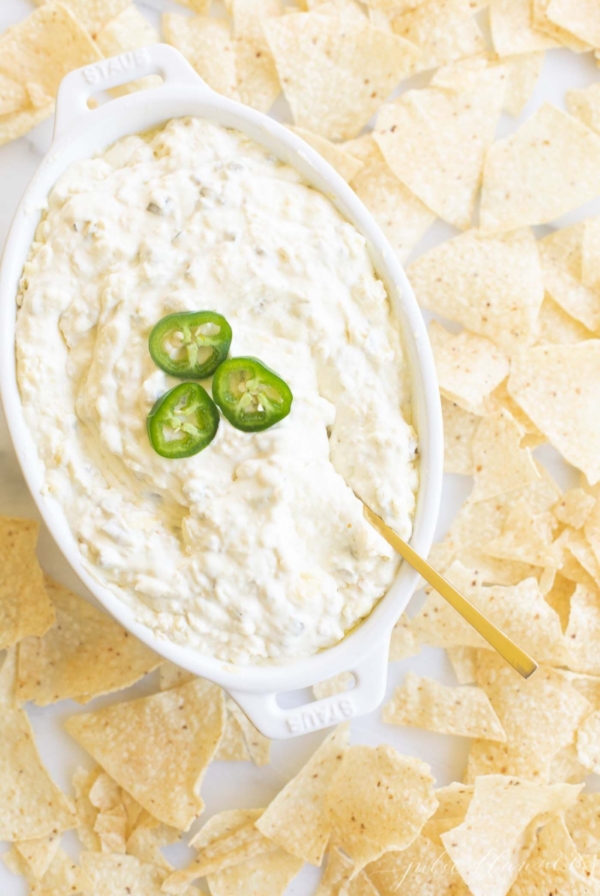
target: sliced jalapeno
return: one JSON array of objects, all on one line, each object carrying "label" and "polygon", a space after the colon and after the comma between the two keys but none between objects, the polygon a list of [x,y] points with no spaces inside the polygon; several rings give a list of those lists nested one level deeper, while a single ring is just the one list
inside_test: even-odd
[{"label": "sliced jalapeno", "polygon": [[202,379],[211,375],[222,361],[226,359],[232,339],[232,330],[226,319],[220,314],[210,311],[172,313],[162,318],[153,328],[149,337],[149,351],[155,363],[168,374],[180,378]]},{"label": "sliced jalapeno", "polygon": [[290,413],[293,397],[290,387],[273,371],[253,357],[236,357],[223,362],[217,369],[212,384],[213,398],[229,422],[238,429],[248,432],[262,431],[272,426]]},{"label": "sliced jalapeno", "polygon": [[189,457],[198,453],[208,446],[215,436],[219,425],[219,413],[215,404],[204,388],[199,383],[185,382],[168,391],[155,403],[147,418],[147,428],[150,441],[155,451],[163,457],[173,459]]}]

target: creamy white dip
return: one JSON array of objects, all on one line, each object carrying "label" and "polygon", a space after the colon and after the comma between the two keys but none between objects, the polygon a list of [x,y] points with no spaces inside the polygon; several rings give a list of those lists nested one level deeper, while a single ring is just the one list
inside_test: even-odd
[{"label": "creamy white dip", "polygon": [[[374,273],[364,239],[324,196],[304,183],[299,174],[239,133],[199,119],[181,119],[152,134],[124,138],[97,158],[72,164],[53,189],[23,273],[17,329],[18,377],[27,421],[45,469],[46,489],[63,507],[88,569],[132,608],[139,620],[170,639],[226,661],[248,663],[304,657],[338,642],[384,596],[398,569],[392,550],[365,521],[353,490],[403,536],[409,536],[418,480],[416,436],[410,424],[409,386],[399,330],[383,286]],[[148,352],[148,335],[154,324],[168,312],[213,309],[226,316],[234,331],[230,355],[256,355],[288,382],[295,397],[289,417],[263,433],[242,433],[222,419],[216,438],[202,453],[187,459],[166,460],[154,452],[147,437],[146,418],[156,399],[179,382],[157,369]]]}]

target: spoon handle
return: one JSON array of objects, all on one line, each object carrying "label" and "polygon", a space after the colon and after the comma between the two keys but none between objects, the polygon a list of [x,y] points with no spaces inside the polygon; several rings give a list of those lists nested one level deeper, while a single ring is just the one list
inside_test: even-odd
[{"label": "spoon handle", "polygon": [[537,669],[536,661],[516,644],[440,574],[376,514],[364,504],[364,517],[394,549],[480,634],[513,668],[526,679]]}]

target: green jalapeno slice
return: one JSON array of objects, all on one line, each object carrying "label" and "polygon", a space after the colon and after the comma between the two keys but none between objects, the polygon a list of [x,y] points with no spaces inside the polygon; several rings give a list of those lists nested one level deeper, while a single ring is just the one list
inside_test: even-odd
[{"label": "green jalapeno slice", "polygon": [[206,391],[199,383],[185,382],[166,392],[154,405],[147,418],[147,428],[150,441],[155,451],[163,457],[173,459],[185,458],[197,454],[209,445],[216,435],[220,419],[217,407]]},{"label": "green jalapeno slice", "polygon": [[226,359],[232,340],[232,330],[226,319],[220,314],[210,311],[172,313],[162,318],[153,328],[149,337],[149,351],[156,365],[172,376],[184,379],[202,379],[213,374],[219,364]]},{"label": "green jalapeno slice", "polygon": [[216,370],[212,384],[213,398],[227,420],[237,429],[247,432],[255,432],[267,429],[287,416],[290,412],[293,396],[289,386],[272,370],[253,357],[236,357],[223,362]]}]

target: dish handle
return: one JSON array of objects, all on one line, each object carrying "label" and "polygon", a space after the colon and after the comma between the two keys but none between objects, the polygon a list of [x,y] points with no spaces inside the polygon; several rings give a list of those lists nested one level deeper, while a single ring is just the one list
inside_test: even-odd
[{"label": "dish handle", "polygon": [[230,695],[260,732],[273,739],[287,739],[339,724],[352,718],[369,712],[380,706],[385,694],[388,669],[388,644],[378,643],[377,648],[348,669],[354,676],[355,685],[351,690],[290,708],[281,707],[278,702],[278,692],[261,693],[229,690]]},{"label": "dish handle", "polygon": [[200,77],[179,51],[167,44],[156,44],[127,52],[72,71],[61,82],[57,96],[53,140],[63,136],[76,122],[86,119],[95,112],[88,105],[89,98],[98,93],[152,75],[161,75],[164,85],[189,85],[202,89],[210,96],[214,93]]}]

